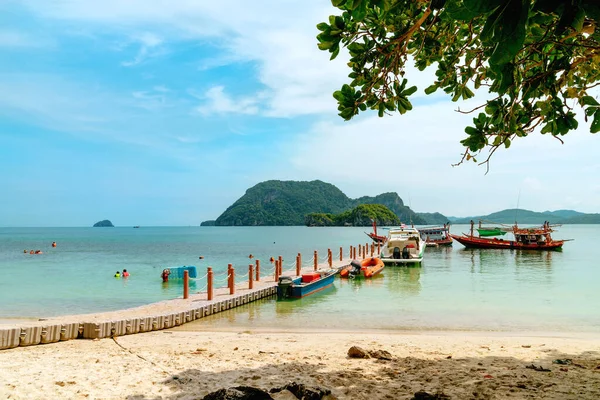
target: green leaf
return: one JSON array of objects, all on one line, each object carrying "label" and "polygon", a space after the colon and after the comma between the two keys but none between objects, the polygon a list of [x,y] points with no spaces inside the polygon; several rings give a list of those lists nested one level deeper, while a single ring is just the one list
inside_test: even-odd
[{"label": "green leaf", "polygon": [[332,5],[335,7],[339,8],[344,5],[345,2],[346,4],[346,0],[331,0]]},{"label": "green leaf", "polygon": [[600,106],[600,103],[594,98],[592,96],[586,95],[581,98],[580,104],[584,105],[593,106]]},{"label": "green leaf", "polygon": [[590,131],[591,133],[595,133],[600,132],[600,109],[598,109],[594,114],[594,118],[592,122]]},{"label": "green leaf", "polygon": [[440,87],[436,84],[434,84],[428,87],[424,90],[425,94],[427,94],[428,95],[433,93]]},{"label": "green leaf", "polygon": [[321,31],[324,31],[328,29],[329,27],[330,26],[326,23],[322,22],[318,24],[317,25],[317,29]]},{"label": "green leaf", "polygon": [[405,97],[407,97],[411,95],[417,91],[417,86],[413,86],[401,92],[401,95]]}]

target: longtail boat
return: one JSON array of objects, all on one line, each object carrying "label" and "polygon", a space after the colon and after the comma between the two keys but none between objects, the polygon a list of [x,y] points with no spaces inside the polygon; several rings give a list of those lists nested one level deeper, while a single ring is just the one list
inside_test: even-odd
[{"label": "longtail boat", "polygon": [[386,236],[382,236],[377,234],[377,228],[376,221],[372,219],[373,231],[368,233],[366,232],[364,233],[368,236],[376,243],[380,243],[382,244],[386,242],[387,238]]},{"label": "longtail boat", "polygon": [[544,250],[560,250],[566,240],[556,240],[552,239],[551,234],[553,230],[549,223],[545,222],[541,227],[527,228],[520,228],[515,224],[512,228],[512,232],[514,236],[515,240],[507,240],[500,238],[493,238],[477,236],[473,236],[473,222],[471,225],[471,230],[470,234],[456,235],[451,235],[453,238],[466,247],[473,248],[500,249]]},{"label": "longtail boat", "polygon": [[449,223],[442,226],[423,227],[418,229],[422,237],[424,237],[426,242],[426,246],[430,247],[445,246],[452,245],[453,240],[449,232],[450,225]]}]

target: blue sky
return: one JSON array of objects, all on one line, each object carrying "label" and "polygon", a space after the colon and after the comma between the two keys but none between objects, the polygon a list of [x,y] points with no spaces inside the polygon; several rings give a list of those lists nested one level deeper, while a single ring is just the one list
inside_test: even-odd
[{"label": "blue sky", "polygon": [[248,188],[266,179],[321,180],[335,184],[351,198],[394,190],[417,211],[459,216],[483,214],[517,206],[538,211],[570,208],[585,212],[600,212],[598,141],[583,122],[579,131],[565,138],[565,144],[539,134],[514,143],[509,151],[498,151],[488,173],[477,165],[450,166],[459,160],[464,127],[472,117],[454,112],[458,105],[465,110],[472,104],[455,104],[446,99],[422,94],[434,72],[417,73],[409,67],[407,78],[421,88],[414,101],[415,109],[408,114],[380,119],[371,112],[344,123],[339,117],[331,93],[346,81],[345,55],[334,61],[316,48],[316,25],[336,11],[323,1],[171,1],[11,0],[0,3],[0,188],[0,226],[87,226],[108,217],[115,225],[197,225],[203,220],[216,218]]}]

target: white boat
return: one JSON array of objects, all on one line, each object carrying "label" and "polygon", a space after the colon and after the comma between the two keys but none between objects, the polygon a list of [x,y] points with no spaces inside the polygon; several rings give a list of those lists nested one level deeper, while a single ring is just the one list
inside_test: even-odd
[{"label": "white boat", "polygon": [[380,256],[381,260],[386,264],[405,264],[418,263],[422,262],[426,246],[426,242],[418,230],[413,227],[406,227],[404,225],[398,228],[390,228],[386,243],[383,245]]}]

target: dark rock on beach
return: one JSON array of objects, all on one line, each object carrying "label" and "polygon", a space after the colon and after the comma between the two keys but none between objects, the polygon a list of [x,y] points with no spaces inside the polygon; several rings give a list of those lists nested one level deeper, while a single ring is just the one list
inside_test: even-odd
[{"label": "dark rock on beach", "polygon": [[114,227],[114,226],[110,220],[103,220],[94,224],[93,227]]},{"label": "dark rock on beach", "polygon": [[273,398],[265,391],[257,388],[245,386],[240,386],[226,389],[221,389],[215,392],[213,392],[203,397],[203,400],[272,400]]},{"label": "dark rock on beach", "polygon": [[288,391],[292,393],[296,398],[306,400],[320,400],[327,396],[331,394],[331,390],[314,387],[310,387],[300,383],[292,382],[287,384],[281,388],[275,388],[270,390],[270,393],[276,393],[284,391]]},{"label": "dark rock on beach", "polygon": [[256,400],[291,399],[314,400],[321,400],[328,397],[331,393],[331,390],[315,387],[311,387],[295,382],[291,382],[282,387],[273,388],[268,392],[258,388],[246,386],[241,386],[218,390],[203,397],[203,400]]}]

